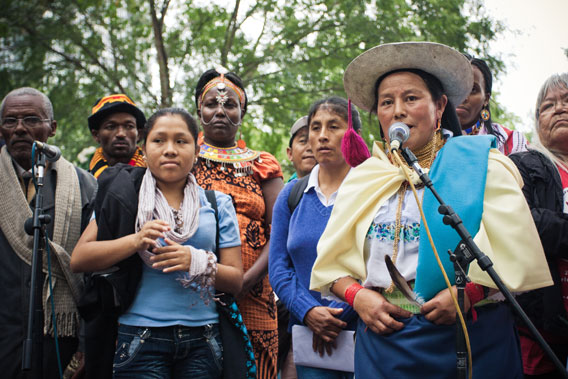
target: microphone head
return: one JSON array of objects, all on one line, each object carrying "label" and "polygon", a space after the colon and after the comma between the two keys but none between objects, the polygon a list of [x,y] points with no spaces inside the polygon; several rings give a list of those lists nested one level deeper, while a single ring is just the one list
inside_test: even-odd
[{"label": "microphone head", "polygon": [[38,149],[39,149],[45,154],[46,160],[52,162],[56,162],[61,156],[61,151],[58,147],[41,142],[36,140],[35,143]]},{"label": "microphone head", "polygon": [[410,131],[408,126],[405,124],[401,122],[394,122],[389,128],[389,138],[392,144],[393,141],[399,141],[401,144],[407,141],[410,135]]}]

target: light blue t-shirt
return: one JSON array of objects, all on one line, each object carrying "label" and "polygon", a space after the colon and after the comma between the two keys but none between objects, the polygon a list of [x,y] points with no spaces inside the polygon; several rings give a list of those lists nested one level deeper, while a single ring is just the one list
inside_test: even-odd
[{"label": "light blue t-shirt", "polygon": [[[180,282],[180,278],[187,278],[187,273],[178,272],[168,273],[153,269],[144,264],[141,280],[133,303],[128,311],[119,318],[119,323],[133,326],[154,327],[163,327],[177,325],[195,327],[219,322],[215,302],[211,300],[207,306],[197,292],[192,287],[184,288]],[[215,251],[216,228],[214,211],[207,199],[203,189],[199,187],[199,197],[201,205],[199,212],[199,226],[195,234],[183,244],[210,251]],[[221,248],[241,246],[237,217],[231,199],[228,195],[216,191],[219,221],[219,244]]]}]

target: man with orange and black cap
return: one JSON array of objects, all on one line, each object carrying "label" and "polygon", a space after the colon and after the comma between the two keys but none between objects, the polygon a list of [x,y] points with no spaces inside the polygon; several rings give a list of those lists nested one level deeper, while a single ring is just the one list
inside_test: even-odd
[{"label": "man with orange and black cap", "polygon": [[92,135],[100,146],[95,152],[88,169],[97,178],[108,167],[120,163],[125,163],[134,166],[145,166],[142,149],[136,144],[143,138],[142,131],[146,121],[144,114],[126,94],[113,94],[99,99],[93,107],[91,116],[87,120]]}]

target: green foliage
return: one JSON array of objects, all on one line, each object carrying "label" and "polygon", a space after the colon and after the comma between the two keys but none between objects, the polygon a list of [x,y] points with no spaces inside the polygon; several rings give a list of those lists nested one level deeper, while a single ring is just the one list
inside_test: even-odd
[{"label": "green foliage", "polygon": [[[343,71],[350,61],[365,50],[380,43],[413,40],[437,41],[484,57],[489,43],[502,28],[502,24],[484,15],[480,0],[289,0],[285,1],[259,0],[243,5],[241,1],[95,0],[3,0],[0,24],[0,95],[20,86],[33,86],[46,92],[53,102],[59,129],[54,142],[61,145],[65,155],[73,160],[82,149],[93,144],[86,122],[95,99],[113,92],[126,92],[139,104],[148,116],[163,105],[158,76],[157,47],[150,8],[153,3],[158,18],[165,17],[161,34],[167,58],[168,75],[165,79],[171,92],[168,96],[173,105],[185,107],[195,114],[194,89],[200,73],[220,63],[239,74],[246,84],[250,106],[242,128],[243,137],[252,148],[269,151],[284,161],[289,129],[293,122],[308,111],[310,104],[321,97],[332,95],[345,96],[342,83]],[[365,140],[379,139],[378,121],[362,114]],[[503,68],[497,56],[490,61],[497,72]]]},{"label": "green foliage", "polygon": [[491,117],[493,122],[499,123],[505,126],[510,129],[517,129],[516,126],[521,123],[520,117],[508,111],[504,108],[495,100],[499,94],[494,91],[492,94],[492,98],[490,102]]}]

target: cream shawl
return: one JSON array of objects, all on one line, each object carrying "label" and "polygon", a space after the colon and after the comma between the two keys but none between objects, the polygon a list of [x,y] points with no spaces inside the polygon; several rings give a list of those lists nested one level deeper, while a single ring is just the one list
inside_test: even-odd
[{"label": "cream shawl", "polygon": [[[509,289],[513,291],[523,291],[553,285],[538,233],[522,191],[522,179],[516,167],[511,161],[493,148],[489,154],[487,178],[484,199],[483,212],[480,229],[474,239],[484,253],[493,261],[495,269]],[[322,292],[323,296],[330,296],[329,287],[335,279],[347,276],[363,281],[367,276],[366,267],[367,257],[363,254],[366,234],[373,218],[385,201],[395,194],[405,179],[401,169],[391,164],[384,152],[382,144],[377,142],[373,148],[373,156],[352,171],[340,187],[337,199],[328,224],[318,244],[318,255],[312,270],[310,289]],[[469,274],[472,281],[490,287],[496,287],[488,276],[475,262],[470,265]]]}]

